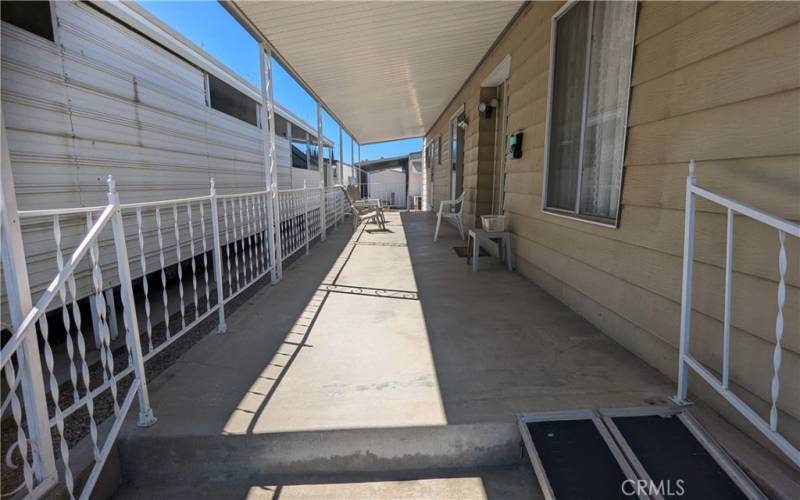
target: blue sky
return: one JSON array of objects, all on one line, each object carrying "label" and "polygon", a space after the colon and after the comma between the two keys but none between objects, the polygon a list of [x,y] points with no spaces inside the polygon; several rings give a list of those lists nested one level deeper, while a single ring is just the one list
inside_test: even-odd
[{"label": "blue sky", "polygon": [[[176,1],[140,0],[138,3],[175,30],[206,51],[256,87],[260,87],[258,44],[217,1]],[[316,104],[304,89],[277,63],[273,63],[274,93],[276,101],[310,124],[316,125]],[[361,147],[361,160],[397,156],[422,149],[422,139],[408,139],[364,146]],[[336,142],[335,157],[340,157],[338,143],[339,127],[331,117],[323,113],[323,129],[325,135]],[[350,138],[344,133],[344,161],[350,162]]]}]

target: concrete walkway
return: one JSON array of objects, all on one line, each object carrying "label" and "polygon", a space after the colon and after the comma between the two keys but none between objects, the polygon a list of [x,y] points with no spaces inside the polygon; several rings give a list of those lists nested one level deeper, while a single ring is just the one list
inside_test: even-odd
[{"label": "concrete walkway", "polygon": [[285,270],[282,283],[263,289],[229,318],[229,333],[204,339],[149,385],[152,403],[160,422],[148,430],[128,428],[126,432],[151,436],[232,435],[309,430],[425,426],[496,421],[511,422],[518,412],[557,409],[641,405],[664,398],[674,390],[672,383],[520,275],[506,271],[494,258],[483,257],[480,273],[473,273],[451,247],[463,244],[451,227],[444,228],[437,244],[432,241],[434,218],[428,213],[390,213],[388,232],[340,228]]},{"label": "concrete walkway", "polygon": [[[204,338],[150,383],[151,402],[159,421],[149,429],[136,428],[134,409],[120,435],[119,461],[111,460],[109,484],[121,480],[125,486],[116,493],[119,498],[463,498],[490,499],[543,498],[529,463],[522,453],[514,415],[522,412],[663,404],[675,388],[671,382],[552,297],[493,258],[484,256],[477,274],[452,249],[463,244],[452,227],[444,227],[437,243],[431,241],[435,219],[430,213],[390,213],[387,232],[341,227],[285,269],[283,282],[261,289],[228,318],[228,333]],[[761,485],[777,498],[796,498],[799,485],[787,467],[701,404],[690,410]]]}]

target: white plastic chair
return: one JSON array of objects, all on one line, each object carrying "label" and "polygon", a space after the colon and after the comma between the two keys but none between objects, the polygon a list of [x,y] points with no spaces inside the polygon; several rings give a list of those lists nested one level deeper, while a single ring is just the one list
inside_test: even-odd
[{"label": "white plastic chair", "polygon": [[434,237],[434,242],[438,240],[438,235],[442,219],[444,219],[454,224],[459,231],[460,236],[463,241],[465,234],[463,220],[463,203],[465,194],[463,191],[460,196],[453,200],[447,200],[441,201],[438,213],[436,227]]}]

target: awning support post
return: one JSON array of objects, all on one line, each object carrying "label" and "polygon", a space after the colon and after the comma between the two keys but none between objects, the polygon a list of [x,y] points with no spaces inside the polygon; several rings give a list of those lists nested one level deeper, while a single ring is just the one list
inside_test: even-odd
[{"label": "awning support post", "polygon": [[272,57],[271,50],[268,44],[260,43],[260,59],[262,106],[261,110],[264,133],[264,150],[267,195],[267,233],[272,284],[278,283],[282,278],[282,263],[279,206],[277,196],[278,168],[276,158],[275,124],[273,90]]},{"label": "awning support post", "polygon": [[320,206],[320,216],[321,230],[320,237],[321,241],[326,241],[326,213],[324,200],[324,196],[326,184],[326,180],[324,160],[323,118],[322,111],[322,107],[321,103],[317,102],[317,142],[318,146],[317,155],[317,161],[320,179],[320,188],[323,195],[323,200]]},{"label": "awning support post", "polygon": [[[25,482],[29,492],[36,486],[47,488],[58,480],[58,475],[53,448],[39,346],[36,330],[30,330],[16,351],[20,384],[22,391],[24,414],[15,413],[16,424],[20,429],[22,417],[26,420],[27,436],[17,441],[20,454],[24,456]],[[0,228],[4,248],[2,253],[4,278],[6,285],[11,329],[14,333],[33,307],[19,217],[17,213],[16,196],[4,121],[0,113],[0,127],[2,135],[2,163],[0,167],[0,214],[2,221]],[[32,463],[27,462],[28,446],[31,450]],[[14,366],[9,362],[9,370]]]}]

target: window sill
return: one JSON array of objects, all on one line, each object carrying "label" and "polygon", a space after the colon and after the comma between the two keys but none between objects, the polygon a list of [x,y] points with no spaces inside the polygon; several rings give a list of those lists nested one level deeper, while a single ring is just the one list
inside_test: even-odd
[{"label": "window sill", "polygon": [[580,222],[587,223],[603,227],[614,229],[618,229],[618,225],[619,219],[607,219],[578,214],[551,208],[543,208],[542,212],[548,215],[573,220]]}]

